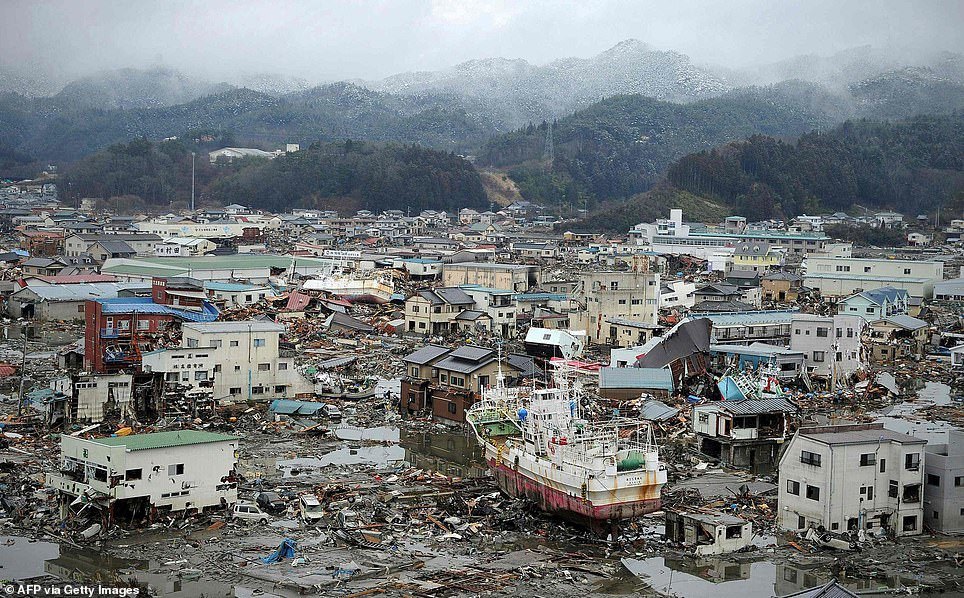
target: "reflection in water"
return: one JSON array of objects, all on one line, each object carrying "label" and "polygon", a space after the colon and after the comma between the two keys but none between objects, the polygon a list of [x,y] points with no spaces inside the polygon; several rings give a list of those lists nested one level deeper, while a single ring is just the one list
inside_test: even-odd
[{"label": "reflection in water", "polygon": [[670,558],[654,557],[646,559],[624,559],[623,562],[632,573],[647,583],[658,592],[696,598],[717,598],[722,595],[748,598],[772,596],[774,591],[775,564],[761,561],[749,563],[718,559]]},{"label": "reflection in water", "polygon": [[387,467],[399,464],[405,460],[405,450],[397,445],[352,448],[346,447],[335,450],[319,457],[306,457],[277,461],[277,467],[283,471],[283,477],[294,477],[311,473],[315,470],[331,466],[346,465],[368,465],[378,467]]},{"label": "reflection in water", "polygon": [[401,445],[405,450],[405,460],[417,468],[434,471],[450,477],[477,478],[486,475],[488,469],[484,460],[481,447],[464,432],[425,432],[405,431],[401,439]]}]

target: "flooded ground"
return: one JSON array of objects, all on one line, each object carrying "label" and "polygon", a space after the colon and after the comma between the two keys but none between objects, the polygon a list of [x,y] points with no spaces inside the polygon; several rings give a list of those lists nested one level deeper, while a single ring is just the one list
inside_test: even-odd
[{"label": "flooded ground", "polygon": [[947,405],[951,404],[951,388],[946,384],[928,381],[917,393],[915,400],[911,401],[906,401],[884,409],[874,414],[877,422],[883,423],[886,428],[927,440],[930,444],[946,444],[948,440],[948,432],[954,429],[953,425],[946,421],[926,419],[914,415],[919,411],[927,407]]}]

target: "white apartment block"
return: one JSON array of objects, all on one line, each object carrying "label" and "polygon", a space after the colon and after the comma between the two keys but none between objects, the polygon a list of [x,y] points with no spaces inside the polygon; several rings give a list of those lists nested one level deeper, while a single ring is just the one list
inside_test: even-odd
[{"label": "white apartment block", "polygon": [[943,262],[933,261],[830,257],[811,255],[805,260],[806,272],[803,285],[819,291],[822,297],[844,297],[863,291],[889,286],[905,290],[913,297],[930,299],[933,295],[934,285],[943,279]]},{"label": "white apartment block", "polygon": [[867,323],[861,316],[851,315],[822,316],[811,314],[795,314],[791,320],[790,337],[790,350],[804,353],[807,372],[811,375],[826,377],[835,376],[839,380],[847,377],[863,366],[861,335]]},{"label": "white apartment block", "polygon": [[60,492],[63,511],[78,496],[103,509],[119,510],[144,515],[149,507],[173,511],[224,506],[237,502],[237,485],[233,478],[239,444],[239,437],[196,430],[182,430],[117,437],[87,439],[65,435],[61,437],[60,471],[46,475],[46,485]]},{"label": "white apartment block", "polygon": [[885,429],[882,424],[856,424],[800,428],[788,443],[780,459],[779,472],[778,527],[785,530],[798,530],[821,526],[833,532],[888,529],[897,535],[920,535],[923,525],[924,440]]},{"label": "white apartment block", "polygon": [[187,323],[182,324],[181,348],[166,349],[145,353],[142,358],[142,369],[148,373],[163,374],[166,383],[186,385],[192,388],[213,390],[213,399],[230,402],[287,398],[313,392],[313,385],[296,370],[293,358],[280,356],[279,345],[285,326],[267,321],[252,320],[233,322]]}]

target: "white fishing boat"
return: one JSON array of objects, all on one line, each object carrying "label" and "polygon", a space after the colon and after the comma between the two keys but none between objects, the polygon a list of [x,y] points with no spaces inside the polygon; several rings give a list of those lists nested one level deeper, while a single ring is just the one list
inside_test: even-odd
[{"label": "white fishing boat", "polygon": [[636,517],[660,509],[660,491],[667,479],[666,469],[659,461],[658,449],[649,426],[636,420],[614,419],[604,422],[589,421],[581,416],[581,390],[571,382],[564,367],[557,369],[554,388],[535,390],[505,387],[501,371],[494,386],[467,413],[467,419],[485,451],[485,457],[501,489],[511,496],[528,498],[545,510],[598,527],[607,522]]}]

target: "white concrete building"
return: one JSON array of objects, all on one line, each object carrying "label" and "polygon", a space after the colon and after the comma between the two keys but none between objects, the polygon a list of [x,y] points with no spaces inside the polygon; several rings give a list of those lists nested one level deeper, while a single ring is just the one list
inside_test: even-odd
[{"label": "white concrete building", "polygon": [[888,286],[906,290],[912,297],[929,298],[933,297],[934,285],[943,279],[943,262],[937,261],[876,259],[870,258],[841,258],[812,255],[806,259],[804,285],[819,291],[822,297],[840,297]]},{"label": "white concrete building", "polygon": [[658,308],[691,308],[696,304],[695,297],[696,286],[695,282],[678,281],[665,281],[661,284]]},{"label": "white concrete building", "polygon": [[787,530],[800,530],[821,525],[833,532],[888,529],[898,535],[916,535],[921,533],[924,522],[922,492],[924,469],[923,465],[925,440],[884,429],[882,424],[857,424],[800,428],[788,443],[781,457],[779,468],[778,527]]},{"label": "white concrete building", "polygon": [[86,439],[65,435],[61,437],[60,473],[47,474],[46,485],[60,492],[64,511],[78,497],[85,496],[84,503],[90,502],[103,509],[111,509],[113,516],[119,519],[126,514],[146,514],[151,506],[160,510],[179,511],[228,505],[237,501],[237,485],[233,478],[239,444],[239,437],[196,430],[182,430],[93,439]]},{"label": "white concrete building", "polygon": [[217,247],[212,241],[202,238],[176,237],[172,237],[154,246],[154,254],[159,257],[177,257],[200,256],[215,250]]},{"label": "white concrete building", "polygon": [[218,304],[223,303],[226,308],[243,307],[255,304],[264,299],[270,299],[276,296],[274,289],[268,284],[249,284],[209,281],[204,283],[204,290],[211,301]]},{"label": "white concrete building", "polygon": [[611,333],[611,327],[607,320],[613,318],[623,318],[639,322],[656,324],[658,312],[661,283],[659,274],[631,272],[591,272],[578,274],[579,284],[573,296],[584,308],[579,314],[574,314],[574,318],[580,318],[578,328],[586,330],[586,343],[602,344],[607,343],[617,344]]},{"label": "white concrete building", "polygon": [[837,381],[844,379],[864,366],[861,337],[867,322],[859,315],[848,315],[822,316],[811,314],[796,314],[791,321],[790,349],[804,353],[807,372],[811,375],[826,377],[836,376]]},{"label": "white concrete building", "polygon": [[279,347],[280,337],[285,330],[283,325],[266,321],[252,320],[233,322],[187,323],[182,324],[182,341],[180,349],[166,349],[145,353],[142,358],[142,369],[148,373],[163,374],[166,383],[213,390],[213,399],[223,401],[270,400],[281,398],[293,398],[298,395],[313,392],[313,385],[296,370],[293,357],[280,357]]},{"label": "white concrete building", "polygon": [[924,471],[925,475],[924,496],[924,521],[928,528],[940,532],[957,534],[964,533],[964,430],[950,430],[947,444],[937,445],[928,445],[925,450]]}]

